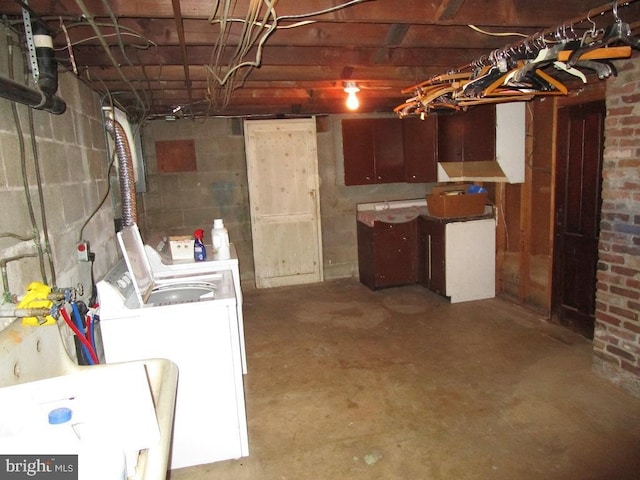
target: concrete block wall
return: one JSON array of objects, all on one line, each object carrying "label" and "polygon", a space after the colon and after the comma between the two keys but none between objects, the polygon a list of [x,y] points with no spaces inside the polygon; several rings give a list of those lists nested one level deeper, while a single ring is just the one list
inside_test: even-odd
[{"label": "concrete block wall", "polygon": [[[58,94],[67,104],[67,111],[60,116],[32,109],[35,136],[53,263],[58,287],[76,286],[82,277],[77,260],[76,247],[82,226],[100,202],[108,187],[107,162],[99,102],[96,94],[70,74],[61,74]],[[0,98],[0,206],[0,229],[3,234],[0,238],[0,258],[32,254],[36,251],[33,240],[21,241],[6,235],[32,236],[34,231],[28,210],[22,173],[22,161],[23,151],[31,199],[35,213],[37,228],[44,242],[29,122],[28,107],[16,104],[19,124],[15,120],[11,101]],[[98,279],[115,261],[117,255],[111,202],[107,201],[103,207],[84,229],[83,238],[89,241],[96,256],[94,273]],[[30,281],[43,281],[38,258],[25,258],[7,263],[7,271],[10,294],[23,294]],[[0,40],[0,76],[9,77],[6,40],[4,34]],[[19,51],[14,46],[16,80],[24,80],[23,69]],[[52,278],[45,260],[47,278],[50,284]],[[20,148],[20,136],[25,149]]]},{"label": "concrete block wall", "polygon": [[[140,195],[139,214],[142,218],[144,241],[153,245],[165,235],[191,235],[197,228],[205,230],[205,244],[211,244],[211,230],[214,218],[222,218],[229,233],[230,240],[236,247],[240,261],[242,278],[252,277],[253,263],[246,163],[244,157],[244,142],[239,121],[220,118],[168,121],[157,120],[147,123],[142,129],[143,149],[147,175],[147,191]],[[156,141],[194,139],[196,155],[197,170],[189,172],[167,173],[158,172],[156,153]]]},{"label": "concrete block wall", "polygon": [[[148,191],[141,195],[145,239],[152,243],[166,234],[192,234],[196,228],[204,228],[206,234],[214,218],[224,218],[231,239],[238,249],[241,277],[246,286],[253,286],[254,272],[246,162],[241,119],[210,118],[205,120],[150,121],[143,129],[143,150],[147,167]],[[317,118],[318,163],[320,180],[320,202],[325,280],[358,276],[356,225],[356,203],[421,198],[427,191],[426,184],[398,184],[344,187],[340,115]],[[197,172],[162,174],[158,173],[155,155],[155,141],[195,139]]]},{"label": "concrete block wall", "polygon": [[601,230],[600,234],[596,316],[596,324],[594,340],[594,370],[640,398],[640,57],[628,61],[617,63],[618,77],[607,80],[607,116],[605,126],[605,148],[604,152]]}]

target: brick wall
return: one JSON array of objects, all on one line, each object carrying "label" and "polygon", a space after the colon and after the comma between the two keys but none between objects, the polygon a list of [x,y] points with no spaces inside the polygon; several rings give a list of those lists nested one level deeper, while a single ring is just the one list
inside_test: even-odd
[{"label": "brick wall", "polygon": [[594,341],[594,370],[640,398],[640,58],[636,58],[617,64],[618,76],[607,81],[607,117],[605,127],[605,142],[602,197],[603,201],[599,253],[599,265],[597,291],[596,322]]}]

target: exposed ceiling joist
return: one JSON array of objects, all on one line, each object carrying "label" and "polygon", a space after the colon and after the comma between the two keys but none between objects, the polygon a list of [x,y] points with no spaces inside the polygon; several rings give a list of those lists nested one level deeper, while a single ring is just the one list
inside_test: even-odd
[{"label": "exposed ceiling joist", "polygon": [[187,93],[189,107],[193,104],[193,99],[191,87],[191,82],[189,72],[189,59],[187,51],[183,21],[180,4],[180,0],[172,0],[172,5],[175,19],[176,29],[178,36],[184,69],[185,81],[185,86]]},{"label": "exposed ceiling joist", "polygon": [[460,8],[464,2],[464,0],[442,0],[437,10],[436,14],[436,18],[440,21],[444,21],[451,20],[458,12]]},{"label": "exposed ceiling joist", "polygon": [[[347,0],[305,0],[276,2],[273,12],[250,25],[244,22],[251,7],[260,6],[265,11],[263,0],[219,0],[218,4],[231,7],[225,34],[221,36],[219,12],[212,11],[216,3],[206,0],[30,0],[29,5],[38,15],[46,19],[55,35],[54,46],[60,67],[71,72],[73,55],[80,75],[102,94],[109,93],[132,113],[162,117],[178,106],[211,112],[210,93],[222,91],[211,72],[212,58],[218,61],[216,75],[224,76],[243,37],[243,31],[250,26],[260,30],[258,23],[278,24],[261,45],[256,37],[245,51],[244,61],[255,62],[255,68],[245,70],[225,92],[230,95],[228,104],[218,113],[224,115],[277,114],[312,114],[345,111],[342,81],[357,81],[362,112],[392,112],[395,106],[407,100],[404,88],[489,54],[493,51],[520,40],[519,36],[496,36],[504,32],[531,35],[591,11],[593,20],[604,28],[607,20],[600,9],[607,0],[473,0],[443,0],[432,2],[421,0],[368,0],[354,3]],[[640,0],[619,5],[619,16],[635,30],[635,22],[640,21]],[[18,1],[5,0],[2,10],[19,34],[22,14]],[[494,35],[481,33],[468,27],[475,24]]]}]

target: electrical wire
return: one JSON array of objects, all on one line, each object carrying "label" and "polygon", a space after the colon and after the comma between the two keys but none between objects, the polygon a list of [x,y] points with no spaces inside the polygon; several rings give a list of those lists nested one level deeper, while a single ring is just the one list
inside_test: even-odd
[{"label": "electrical wire", "polygon": [[107,43],[93,17],[88,10],[83,0],[75,0],[76,4],[80,9],[94,31],[103,49],[109,58],[113,66],[116,70],[121,78],[129,87],[136,98],[139,107],[143,112],[147,112],[149,108],[148,104],[145,103],[137,90],[121,69],[120,64],[113,55]]},{"label": "electrical wire", "polygon": [[[26,165],[26,149],[24,141],[24,135],[18,114],[16,102],[11,102],[12,113],[16,129],[16,134],[19,144],[21,171],[27,208],[33,231],[33,240],[36,247],[43,283],[48,284],[47,276],[44,261],[44,254],[40,238],[40,234],[36,220],[35,213],[31,196]],[[7,57],[8,65],[8,74],[10,79],[14,81],[13,56],[13,50],[14,42],[8,25],[5,30],[6,36],[8,53]]]},{"label": "electrical wire", "polygon": [[[157,47],[156,43],[137,33],[125,32],[116,33],[102,34],[103,38],[107,38],[117,36],[129,36],[140,39],[146,41],[147,45],[139,45],[131,44],[127,45],[134,48],[143,50],[147,49],[151,47]],[[70,50],[70,46],[71,47],[95,40],[100,38],[97,36],[91,36],[72,42],[68,42],[66,46],[60,47],[54,49],[55,51],[59,51]],[[69,28],[66,25],[63,30]]]},{"label": "electrical wire", "polygon": [[513,36],[528,37],[528,35],[517,32],[490,32],[482,29],[474,25],[470,24],[466,25],[473,30],[474,30],[485,35],[491,36],[502,37]]},{"label": "electrical wire", "polygon": [[[278,25],[281,21],[312,17],[329,13],[372,0],[353,0],[321,10],[301,14],[278,16],[275,8],[278,0],[251,0],[247,14],[244,18],[229,18],[232,4],[232,0],[223,0],[222,5],[220,1],[216,0],[209,19],[210,24],[218,23],[220,27],[220,33],[212,52],[210,64],[206,66],[207,70],[207,97],[210,109],[223,110],[229,104],[232,92],[244,83],[254,68],[261,66],[264,46],[268,38],[279,28],[294,28],[314,23],[314,21],[303,21],[284,26]],[[233,56],[226,66],[222,66],[222,56],[230,31],[230,25],[235,22],[243,22],[243,28]],[[244,59],[255,46],[256,52],[252,61]],[[262,17],[262,21],[258,21],[263,5],[267,8]],[[238,81],[237,74],[244,68],[242,79]],[[220,11],[220,18],[215,17]]]},{"label": "electrical wire", "polygon": [[57,289],[56,275],[52,255],[52,250],[50,242],[48,224],[46,212],[45,203],[43,192],[43,186],[38,147],[35,131],[33,112],[33,108],[28,108],[28,120],[33,160],[40,210],[40,215],[44,240],[44,251],[48,259],[50,273],[51,275],[51,285],[53,289]]},{"label": "electrical wire", "polygon": [[[79,235],[78,242],[81,242],[84,238],[84,230],[88,224],[102,207],[109,196],[111,190],[111,186],[109,181],[107,181],[107,189],[103,197],[98,205],[89,216],[83,224],[80,229]],[[109,178],[111,170],[115,162],[116,154],[114,149],[111,156],[111,160],[107,172],[107,179]]]}]

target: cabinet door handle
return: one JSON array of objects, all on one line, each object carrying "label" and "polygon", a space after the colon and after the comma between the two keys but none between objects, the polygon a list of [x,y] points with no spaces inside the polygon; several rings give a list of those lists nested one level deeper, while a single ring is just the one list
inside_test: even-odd
[{"label": "cabinet door handle", "polygon": [[428,237],[427,246],[428,250],[427,254],[428,266],[428,277],[429,281],[431,280],[432,276],[432,265],[431,250],[432,252],[431,243],[431,236],[429,233]]}]

